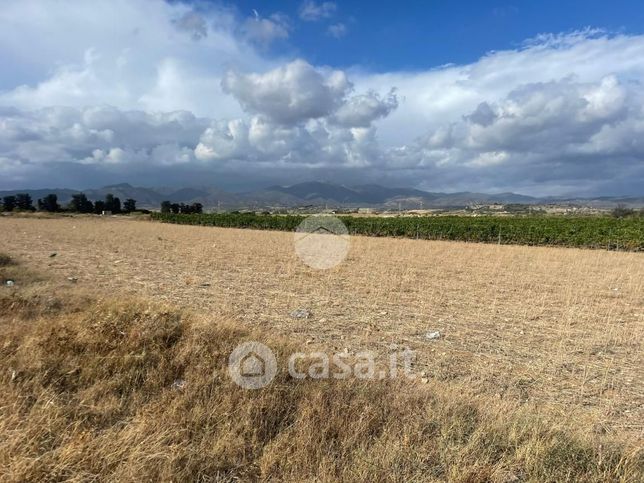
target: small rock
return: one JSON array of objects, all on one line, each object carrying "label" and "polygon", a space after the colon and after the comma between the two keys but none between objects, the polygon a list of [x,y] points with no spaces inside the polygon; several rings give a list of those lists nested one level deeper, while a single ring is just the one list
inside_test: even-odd
[{"label": "small rock", "polygon": [[314,341],[313,339],[309,339],[304,343],[307,345],[309,345],[313,343]]},{"label": "small rock", "polygon": [[378,314],[383,316],[386,315],[387,315],[387,311],[382,311]]},{"label": "small rock", "polygon": [[300,308],[291,312],[290,316],[294,318],[304,318],[308,319],[311,315],[311,312],[307,309]]},{"label": "small rock", "polygon": [[15,285],[15,281],[13,280],[6,280],[5,284],[8,286],[13,286]]},{"label": "small rock", "polygon": [[421,380],[421,382],[425,384],[429,382],[429,379],[426,377],[422,377]]},{"label": "small rock", "polygon": [[177,379],[171,384],[172,389],[178,390],[182,390],[186,385],[186,381],[182,379]]},{"label": "small rock", "polygon": [[425,334],[425,338],[429,340],[436,340],[441,338],[441,334],[440,331],[430,331]]},{"label": "small rock", "polygon": [[78,279],[77,277],[67,277],[67,280],[71,282],[71,283],[75,283],[79,280]]},{"label": "small rock", "polygon": [[58,253],[54,252],[50,254],[49,257],[52,258],[57,256],[57,254]]}]

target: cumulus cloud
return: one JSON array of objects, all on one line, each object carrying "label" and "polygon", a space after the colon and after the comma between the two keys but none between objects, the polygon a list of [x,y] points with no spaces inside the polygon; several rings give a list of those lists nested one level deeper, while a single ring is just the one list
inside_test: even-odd
[{"label": "cumulus cloud", "polygon": [[195,150],[196,157],[201,161],[222,162],[233,160],[250,163],[265,168],[270,167],[323,168],[341,167],[346,168],[367,167],[379,162],[380,152],[373,128],[342,128],[321,120],[311,121],[305,125],[287,126],[276,124],[261,116],[254,116],[249,121],[237,120],[225,122],[215,122],[204,132]]},{"label": "cumulus cloud", "polygon": [[263,18],[258,15],[253,16],[246,19],[241,28],[244,36],[250,41],[261,45],[266,46],[277,40],[289,38],[290,25],[288,17],[282,14],[276,13],[271,15],[267,18]]},{"label": "cumulus cloud", "polygon": [[25,171],[31,171],[35,168],[46,169],[53,163],[60,163],[108,165],[142,165],[150,167],[156,165],[167,165],[194,161],[193,150],[200,136],[210,122],[185,111],[162,113],[149,113],[141,111],[123,111],[109,107],[95,107],[80,109],[68,107],[51,107],[33,111],[23,111],[15,109],[4,109],[0,111],[0,157],[13,162],[0,162],[0,167],[7,176],[18,176]]},{"label": "cumulus cloud", "polygon": [[[644,36],[612,35],[596,31],[541,36],[516,49],[491,53],[470,64],[446,66],[424,71],[371,73],[357,66],[345,72],[296,60],[273,58],[244,32],[245,21],[224,8],[205,4],[196,9],[183,3],[152,0],[96,0],[90,3],[67,0],[54,9],[47,0],[7,0],[0,5],[0,64],[13,66],[0,74],[0,188],[56,184],[80,187],[114,181],[172,183],[216,173],[216,179],[270,179],[282,182],[319,178],[324,172],[337,181],[366,180],[441,190],[517,191],[529,194],[583,194],[640,193],[644,180],[644,95]],[[50,35],[40,35],[45,25]]]},{"label": "cumulus cloud", "polygon": [[458,177],[468,181],[477,177],[482,187],[494,183],[500,189],[509,186],[521,186],[526,192],[549,191],[555,185],[559,190],[596,191],[602,185],[639,183],[644,175],[644,166],[641,161],[644,156],[644,143],[640,141],[644,132],[644,101],[640,83],[622,82],[613,74],[595,82],[583,82],[570,78],[543,83],[531,83],[520,86],[497,102],[479,104],[476,109],[458,121],[441,126],[429,132],[410,145],[392,150],[391,154],[400,169],[412,170],[417,169],[430,170],[442,180],[448,179],[457,184]]},{"label": "cumulus cloud", "polygon": [[337,5],[333,2],[325,2],[317,3],[312,0],[306,0],[301,5],[299,11],[300,18],[305,21],[318,21],[333,16],[337,9]]},{"label": "cumulus cloud", "polygon": [[322,117],[330,114],[341,104],[347,92],[351,89],[351,84],[343,71],[319,70],[302,60],[297,60],[262,74],[243,74],[230,70],[221,81],[224,91],[234,96],[246,111],[261,114],[277,122],[288,124]]},{"label": "cumulus cloud", "polygon": [[265,69],[274,64],[238,35],[239,29],[233,13],[221,7],[205,4],[198,12],[184,3],[159,0],[96,0],[89,2],[62,0],[54,6],[47,0],[7,0],[0,3],[0,65],[13,66],[0,74],[0,105],[13,106],[28,110],[57,105],[80,107],[109,104],[125,110],[189,110],[198,115],[240,115],[239,105],[218,87],[222,74],[233,65],[241,69]]},{"label": "cumulus cloud", "polygon": [[392,111],[398,107],[398,100],[394,89],[393,88],[385,98],[381,97],[377,92],[371,91],[365,94],[353,96],[339,108],[332,118],[338,124],[351,127],[369,127],[374,120],[388,116]]}]

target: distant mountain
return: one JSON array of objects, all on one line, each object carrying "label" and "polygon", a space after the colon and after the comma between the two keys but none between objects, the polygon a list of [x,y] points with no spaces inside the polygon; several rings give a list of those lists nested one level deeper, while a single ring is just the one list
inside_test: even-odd
[{"label": "distant mountain", "polygon": [[172,192],[162,197],[166,200],[173,202],[184,202],[200,198],[208,197],[210,194],[208,191],[200,189],[192,188],[183,188]]},{"label": "distant mountain", "polygon": [[[540,198],[511,193],[500,193],[492,194],[469,192],[448,193],[428,192],[411,188],[390,188],[375,184],[348,186],[322,182],[308,182],[287,186],[271,186],[265,189],[243,193],[231,193],[213,187],[157,188],[136,187],[126,183],[111,185],[96,189],[89,189],[82,191],[92,200],[103,199],[109,192],[123,201],[128,198],[136,199],[138,207],[157,209],[162,201],[166,200],[176,203],[201,203],[205,208],[236,209],[267,209],[284,207],[289,208],[306,206],[351,207],[369,207],[389,209],[450,208],[461,208],[475,204],[561,204],[580,205],[599,208],[611,208],[621,204],[632,207],[644,207],[644,197],[620,197],[564,198],[548,197]],[[65,189],[38,189],[36,190],[20,190],[0,191],[0,197],[23,192],[29,193],[35,202],[50,193],[56,193],[61,204],[68,203],[72,195],[80,191]]]},{"label": "distant mountain", "polygon": [[364,202],[364,198],[358,192],[343,186],[319,182],[307,182],[286,187],[278,186],[274,186],[267,189],[267,191],[279,192],[287,194],[299,199],[314,202],[325,202],[332,201],[338,203],[355,203]]}]

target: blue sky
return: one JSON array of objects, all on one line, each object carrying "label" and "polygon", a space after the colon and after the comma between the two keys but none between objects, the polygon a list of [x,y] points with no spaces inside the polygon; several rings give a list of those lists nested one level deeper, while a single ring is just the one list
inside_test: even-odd
[{"label": "blue sky", "polygon": [[[275,46],[276,50],[283,49],[305,57],[312,63],[346,67],[359,65],[378,71],[414,69],[425,69],[450,63],[460,64],[473,62],[486,52],[516,48],[526,40],[543,33],[555,33],[573,31],[588,27],[605,29],[612,32],[639,33],[644,32],[644,5],[638,0],[538,0],[511,1],[459,0],[355,1],[335,1],[337,7],[333,14],[316,22],[297,22],[289,41]],[[302,1],[253,1],[243,0],[235,2],[240,14],[250,14],[254,9],[261,15],[282,11],[296,20]],[[326,34],[328,27],[338,23],[346,25],[347,33],[340,41]]]},{"label": "blue sky", "polygon": [[10,67],[0,70],[0,189],[59,187],[86,188],[121,182],[150,186],[210,185],[236,190],[322,179],[342,184],[378,183],[437,191],[515,192],[533,195],[643,195],[644,176],[644,8],[634,1],[408,2],[259,1],[71,0],[3,0],[0,4],[0,65]]}]

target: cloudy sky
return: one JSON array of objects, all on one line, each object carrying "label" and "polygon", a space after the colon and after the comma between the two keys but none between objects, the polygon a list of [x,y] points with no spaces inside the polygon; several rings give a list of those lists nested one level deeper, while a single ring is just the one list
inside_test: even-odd
[{"label": "cloudy sky", "polygon": [[56,187],[89,188],[122,181],[145,186],[213,185],[230,191],[315,180],[348,184],[375,183],[440,191],[515,192],[534,195],[644,195],[644,10],[637,1],[401,1],[237,1],[91,0],[1,0],[0,13],[0,189]]}]

